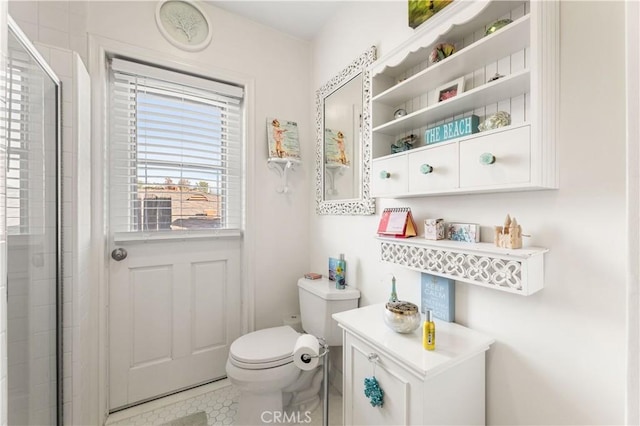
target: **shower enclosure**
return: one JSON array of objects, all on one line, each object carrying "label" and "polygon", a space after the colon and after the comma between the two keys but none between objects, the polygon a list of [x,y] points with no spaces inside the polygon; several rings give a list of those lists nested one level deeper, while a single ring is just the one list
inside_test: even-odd
[{"label": "shower enclosure", "polygon": [[60,190],[58,166],[60,162],[59,142],[60,128],[60,81],[16,25],[10,20],[8,40],[7,77],[7,108],[4,128],[7,138],[6,155],[5,196],[7,243],[7,287],[8,423],[12,425],[49,425],[62,424],[62,355],[61,317],[62,297],[61,285]]}]

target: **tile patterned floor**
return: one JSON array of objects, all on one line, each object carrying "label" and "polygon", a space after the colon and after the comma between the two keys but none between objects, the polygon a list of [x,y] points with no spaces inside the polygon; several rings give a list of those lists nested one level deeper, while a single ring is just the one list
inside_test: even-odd
[{"label": "tile patterned floor", "polygon": [[[149,403],[154,405],[144,404],[131,409],[116,413],[108,418],[105,426],[153,426],[168,422],[203,410],[207,415],[209,425],[232,425],[237,411],[239,392],[225,380],[224,384],[219,382],[206,386],[215,390],[206,391],[197,395],[195,390],[185,391],[195,395],[181,399],[184,395],[177,394]],[[145,412],[145,405],[150,409]],[[127,412],[134,414],[127,417]]]},{"label": "tile patterned floor", "polygon": [[[226,379],[206,385],[121,411],[110,415],[104,426],[157,426],[203,410],[207,415],[208,425],[234,425],[234,419],[237,412],[239,392]],[[332,386],[329,395],[329,425],[342,425],[342,397]],[[311,422],[299,424],[314,426],[322,425],[323,408],[321,403],[311,414]]]}]

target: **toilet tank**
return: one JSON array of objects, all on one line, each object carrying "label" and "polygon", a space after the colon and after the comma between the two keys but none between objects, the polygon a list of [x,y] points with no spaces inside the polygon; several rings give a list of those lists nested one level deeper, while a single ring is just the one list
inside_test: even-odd
[{"label": "toilet tank", "polygon": [[336,289],[335,282],[324,277],[316,280],[300,278],[298,282],[301,319],[304,331],[317,337],[322,337],[331,346],[342,346],[342,335],[336,321],[332,318],[331,314],[357,308],[360,295],[359,290],[347,285],[345,289]]}]

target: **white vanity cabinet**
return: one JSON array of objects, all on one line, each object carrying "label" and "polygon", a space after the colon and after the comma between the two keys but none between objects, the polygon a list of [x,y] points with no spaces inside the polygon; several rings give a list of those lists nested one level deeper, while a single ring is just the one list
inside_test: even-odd
[{"label": "white vanity cabinet", "polygon": [[[343,358],[343,417],[345,425],[363,424],[370,425],[435,425],[452,424],[479,425],[485,423],[485,354],[494,340],[480,333],[454,323],[436,321],[436,351],[427,351],[422,348],[422,327],[412,333],[404,334],[395,333],[384,324],[383,317],[384,305],[372,305],[366,307],[334,314],[334,318],[343,330],[344,345]],[[385,394],[382,407],[373,407],[364,393],[364,379],[374,375]]]},{"label": "white vanity cabinet", "polygon": [[[558,170],[556,150],[559,95],[559,1],[517,1],[495,0],[454,2],[440,11],[415,31],[413,36],[371,65],[373,91],[371,101],[372,121],[372,159],[371,196],[396,198],[448,194],[558,188]],[[510,114],[510,125],[426,145],[425,130],[475,115],[480,123],[500,110]],[[428,58],[431,52],[440,43],[453,43],[457,52],[433,64]],[[413,149],[391,155],[391,145],[412,134],[418,137]],[[464,82],[462,90],[449,99],[439,100],[439,90],[460,79]],[[512,22],[487,35],[486,30],[496,21],[506,19]],[[422,165],[438,161],[438,166],[431,171]],[[394,112],[403,108],[408,114],[396,118]],[[487,161],[493,155],[494,162]]]}]

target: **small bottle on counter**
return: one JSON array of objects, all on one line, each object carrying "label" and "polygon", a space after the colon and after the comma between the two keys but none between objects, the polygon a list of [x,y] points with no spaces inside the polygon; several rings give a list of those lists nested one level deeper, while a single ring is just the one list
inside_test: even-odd
[{"label": "small bottle on counter", "polygon": [[336,288],[339,289],[346,289],[346,263],[344,254],[340,254],[339,259],[336,266],[335,278]]},{"label": "small bottle on counter", "polygon": [[423,345],[424,349],[432,351],[435,350],[435,324],[433,320],[432,311],[430,310],[426,310],[425,315],[426,315],[423,327]]}]

